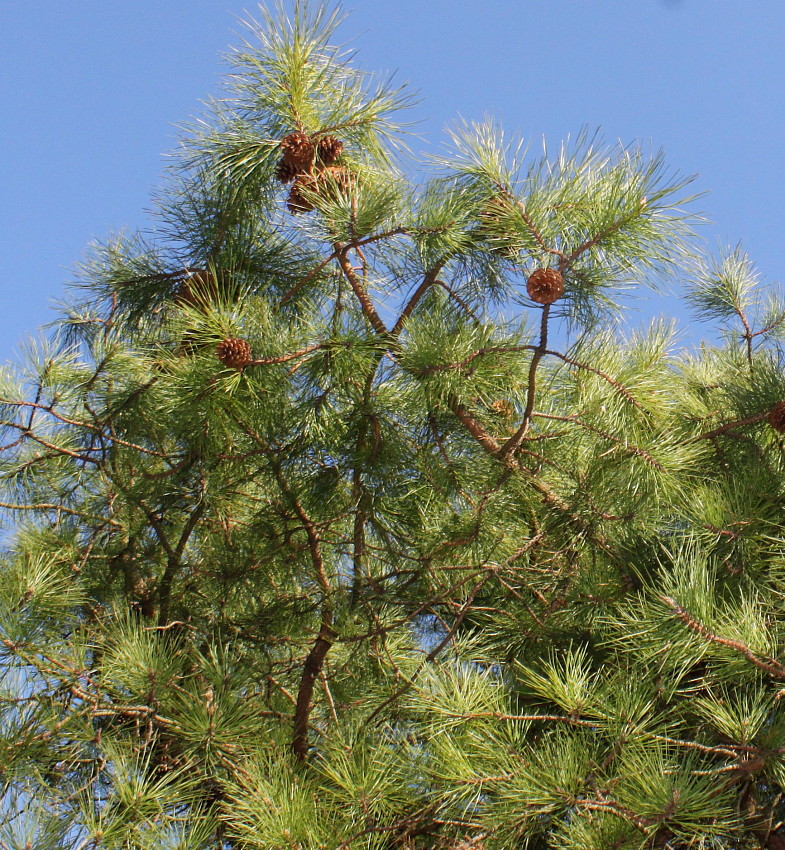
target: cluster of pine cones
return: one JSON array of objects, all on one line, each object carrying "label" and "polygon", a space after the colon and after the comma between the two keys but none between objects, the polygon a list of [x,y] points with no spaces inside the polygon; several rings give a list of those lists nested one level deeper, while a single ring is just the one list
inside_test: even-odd
[{"label": "cluster of pine cones", "polygon": [[287,202],[288,209],[294,214],[314,210],[313,195],[307,197],[302,193],[320,193],[329,198],[330,192],[347,190],[354,181],[354,176],[345,167],[335,164],[341,155],[344,146],[342,141],[329,135],[322,136],[315,140],[303,131],[295,131],[285,137],[280,143],[281,157],[276,170],[276,177],[283,184],[292,183]]}]

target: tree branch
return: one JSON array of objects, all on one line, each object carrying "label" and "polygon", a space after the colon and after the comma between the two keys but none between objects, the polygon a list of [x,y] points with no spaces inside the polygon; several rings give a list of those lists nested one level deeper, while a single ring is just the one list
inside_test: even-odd
[{"label": "tree branch", "polygon": [[709,641],[732,649],[740,653],[755,666],[774,678],[785,679],[785,666],[775,659],[771,658],[761,658],[744,643],[719,636],[714,634],[690,615],[688,611],[678,604],[673,598],[666,595],[660,595],[660,599],[675,612],[678,618],[692,631]]},{"label": "tree branch", "polygon": [[547,304],[542,307],[542,312],[539,344],[534,351],[530,365],[528,377],[527,398],[521,425],[513,436],[509,438],[501,448],[499,453],[501,459],[505,459],[513,455],[522,443],[530,424],[533,412],[536,392],[536,375],[538,366],[547,349],[548,331],[548,322],[551,304]]},{"label": "tree branch", "polygon": [[417,288],[408,301],[397,319],[391,332],[392,336],[397,338],[400,334],[406,322],[413,312],[417,305],[436,281],[437,276],[447,261],[446,258],[436,263],[435,266],[426,273],[422,282]]},{"label": "tree branch", "polygon": [[175,548],[167,562],[163,575],[158,585],[159,613],[158,623],[159,627],[167,627],[169,620],[172,586],[176,575],[180,568],[182,560],[182,555],[189,539],[204,512],[206,506],[204,501],[200,501],[187,519]]},{"label": "tree branch", "polygon": [[296,758],[300,761],[306,760],[308,749],[308,729],[314,685],[321,673],[326,656],[335,639],[335,633],[333,629],[333,608],[330,600],[331,590],[325,567],[321,546],[321,540],[316,526],[304,509],[299,499],[286,482],[280,464],[271,452],[268,459],[280,488],[287,497],[301,521],[307,537],[309,550],[317,581],[322,591],[323,598],[320,629],[317,638],[304,662],[296,701],[291,748]]},{"label": "tree branch", "polygon": [[770,411],[765,411],[746,418],[733,421],[714,429],[688,439],[684,442],[696,442],[700,440],[713,438],[731,430],[760,422],[768,417]]},{"label": "tree branch", "polygon": [[377,312],[361,280],[357,275],[348,258],[348,252],[352,246],[335,243],[335,256],[361,307],[363,313],[376,333],[381,336],[389,337],[389,332]]},{"label": "tree branch", "polygon": [[[283,297],[279,303],[279,307],[282,307],[325,267],[333,260],[337,258],[340,250],[345,250],[337,247],[329,256],[325,258],[313,269],[296,283]],[[371,244],[377,241],[397,235],[404,235],[409,232],[404,228],[395,228],[393,229],[358,240],[353,241],[345,246],[346,250],[350,250],[364,245]]]}]

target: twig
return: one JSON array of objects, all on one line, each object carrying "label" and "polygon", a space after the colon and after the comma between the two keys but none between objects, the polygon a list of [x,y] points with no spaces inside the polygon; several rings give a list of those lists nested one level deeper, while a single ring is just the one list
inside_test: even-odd
[{"label": "twig", "polygon": [[785,666],[775,659],[771,658],[762,659],[744,643],[716,635],[696,620],[680,605],[671,597],[663,594],[658,597],[670,608],[675,612],[678,617],[688,628],[711,642],[730,648],[740,653],[754,665],[774,678],[785,679]]},{"label": "twig", "polygon": [[536,375],[538,366],[547,349],[548,331],[548,322],[551,304],[547,304],[542,307],[542,312],[539,344],[534,351],[530,365],[528,377],[527,396],[522,422],[516,433],[505,442],[500,451],[500,458],[505,459],[511,457],[523,441],[530,424],[534,407],[536,388]]},{"label": "twig", "polygon": [[700,440],[713,438],[731,430],[759,422],[768,417],[770,411],[765,411],[747,418],[733,421],[712,430],[690,438],[684,442],[696,442]]}]

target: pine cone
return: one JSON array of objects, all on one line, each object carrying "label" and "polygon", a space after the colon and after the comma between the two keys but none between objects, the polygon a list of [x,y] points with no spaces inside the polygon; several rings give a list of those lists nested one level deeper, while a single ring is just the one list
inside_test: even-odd
[{"label": "pine cone", "polygon": [[295,180],[292,186],[287,199],[287,204],[289,211],[293,214],[312,211],[314,206],[311,198],[306,198],[301,190],[306,189],[312,192],[317,189],[317,180],[316,176],[308,174],[299,174]]},{"label": "pine cone", "polygon": [[561,273],[554,269],[544,268],[539,268],[530,275],[527,282],[527,291],[530,298],[537,303],[545,305],[552,304],[564,294],[564,281]]},{"label": "pine cone", "polygon": [[241,370],[248,366],[252,359],[250,345],[246,340],[233,338],[228,338],[219,343],[216,349],[216,355],[221,362],[228,368]]},{"label": "pine cone", "polygon": [[282,157],[277,165],[275,175],[277,180],[282,183],[285,184],[293,181],[302,170],[297,166],[288,161],[285,157]]},{"label": "pine cone", "polygon": [[508,201],[503,196],[494,196],[483,202],[479,215],[480,221],[484,226],[490,225],[509,215],[511,207]]},{"label": "pine cone", "polygon": [[[350,191],[357,181],[356,175],[344,167],[340,166],[331,166],[323,169],[316,174],[302,174],[298,175],[290,191],[287,201],[288,208],[293,214],[312,211],[318,203],[319,198],[329,201],[335,201]],[[307,197],[303,194],[303,190],[317,194],[317,198]]]},{"label": "pine cone", "polygon": [[304,171],[309,169],[313,161],[314,153],[314,147],[313,143],[308,135],[300,131],[295,131],[287,136],[281,141],[280,146],[283,158],[289,165],[294,167],[300,172]]},{"label": "pine cone", "polygon": [[332,136],[324,136],[318,140],[317,151],[317,158],[323,166],[330,166],[340,157],[344,146],[342,141]]},{"label": "pine cone", "polygon": [[499,399],[493,401],[489,406],[489,408],[492,412],[505,418],[506,419],[511,419],[514,413],[514,408],[511,402],[506,399]]},{"label": "pine cone", "polygon": [[196,268],[184,270],[184,275],[174,295],[174,301],[178,306],[197,307],[203,307],[206,300],[213,300],[217,295],[217,283],[214,275],[208,270]]},{"label": "pine cone", "polygon": [[357,181],[356,175],[343,166],[331,166],[325,168],[319,173],[317,186],[320,196],[328,200],[335,201],[341,196],[349,193],[355,185]]},{"label": "pine cone", "polygon": [[768,413],[768,422],[773,429],[779,433],[785,433],[785,400],[774,405]]}]

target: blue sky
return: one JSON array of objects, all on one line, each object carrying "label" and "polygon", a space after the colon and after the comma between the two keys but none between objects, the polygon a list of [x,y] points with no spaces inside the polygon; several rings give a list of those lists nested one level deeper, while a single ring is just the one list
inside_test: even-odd
[{"label": "blue sky", "polygon": [[[489,0],[484,4],[462,0],[355,0],[344,5],[351,14],[340,32],[359,52],[358,63],[369,70],[396,71],[398,79],[410,80],[422,99],[411,115],[419,121],[414,149],[433,151],[443,138],[443,127],[458,116],[475,120],[489,113],[537,147],[543,135],[552,146],[584,126],[601,129],[606,139],[664,147],[667,162],[682,173],[698,173],[695,189],[711,191],[697,206],[712,220],[701,232],[709,243],[742,241],[768,281],[783,275],[781,232],[785,218],[785,84],[785,2],[772,0]],[[142,226],[147,202],[178,135],[176,126],[200,111],[200,100],[216,90],[224,66],[218,54],[237,42],[245,9],[254,14],[256,3],[231,0],[137,0],[133,4],[98,0],[29,0],[5,4],[0,16],[0,97],[2,101],[0,176],[0,240],[4,301],[0,317],[0,361],[13,357],[16,343],[55,315],[50,311],[89,242],[119,229]],[[660,298],[656,309],[685,317],[676,300]]]}]

